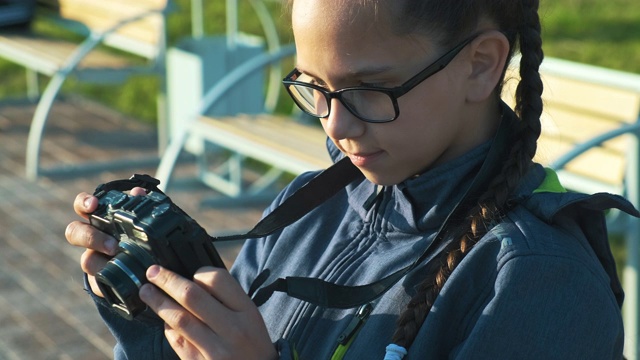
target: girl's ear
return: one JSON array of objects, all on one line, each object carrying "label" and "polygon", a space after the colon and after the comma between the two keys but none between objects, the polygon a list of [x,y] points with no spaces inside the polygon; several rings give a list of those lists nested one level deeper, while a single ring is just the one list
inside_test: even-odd
[{"label": "girl's ear", "polygon": [[469,57],[471,68],[470,74],[468,80],[467,94],[466,99],[470,102],[482,102],[492,95],[501,78],[508,55],[509,51],[509,43],[505,35],[498,31],[488,31],[480,36],[471,43],[470,48]]}]

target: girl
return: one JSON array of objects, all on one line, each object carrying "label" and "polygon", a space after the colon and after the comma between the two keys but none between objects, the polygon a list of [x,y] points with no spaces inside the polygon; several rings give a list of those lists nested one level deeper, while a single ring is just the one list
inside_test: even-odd
[{"label": "girl", "polygon": [[[88,248],[81,262],[101,313],[117,339],[116,358],[155,359],[179,357],[186,359],[441,359],[617,359],[622,357],[623,331],[620,309],[623,296],[607,241],[602,209],[614,206],[634,212],[623,199],[610,195],[589,196],[564,192],[555,175],[532,161],[540,128],[542,82],[537,70],[543,58],[537,0],[294,0],[291,5],[292,23],[297,49],[297,66],[283,82],[294,100],[306,112],[319,118],[329,139],[329,150],[336,160],[345,157],[364,175],[295,223],[264,238],[247,241],[230,274],[221,269],[203,268],[190,280],[156,265],[150,267],[139,297],[154,311],[127,322],[106,308],[92,277],[116,251],[117,242],[81,221],[69,225],[66,236],[71,244]],[[515,50],[522,54],[515,112],[500,101],[500,93],[506,66]],[[313,291],[295,295],[292,287],[271,285],[288,276],[322,279],[326,298]],[[294,180],[271,205],[268,214],[316,174],[305,174]],[[82,192],[73,206],[84,218],[96,208],[96,199]]]}]

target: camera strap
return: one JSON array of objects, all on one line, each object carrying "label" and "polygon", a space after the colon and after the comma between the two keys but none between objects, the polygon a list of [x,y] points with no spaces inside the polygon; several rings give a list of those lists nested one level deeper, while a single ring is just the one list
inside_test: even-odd
[{"label": "camera strap", "polygon": [[274,210],[263,218],[252,230],[244,234],[213,237],[214,242],[264,237],[293,223],[332,197],[348,185],[356,180],[364,177],[358,168],[352,164],[349,158],[345,157],[320,173],[300,188],[287,198]]},{"label": "camera strap", "polygon": [[102,193],[105,193],[112,190],[121,191],[127,191],[132,189],[135,187],[140,187],[145,189],[151,191],[157,192],[165,195],[158,187],[161,182],[157,179],[145,174],[134,174],[131,178],[127,179],[116,180],[99,185],[94,191],[94,195],[97,196]]}]

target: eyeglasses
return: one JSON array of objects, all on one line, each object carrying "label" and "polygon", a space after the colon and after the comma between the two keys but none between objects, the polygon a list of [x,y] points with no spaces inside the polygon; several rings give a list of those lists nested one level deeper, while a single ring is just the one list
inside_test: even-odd
[{"label": "eyeglasses", "polygon": [[336,98],[355,116],[363,121],[373,123],[383,123],[395,120],[399,115],[399,108],[397,99],[407,93],[423,81],[442,70],[461,52],[463,48],[476,38],[477,34],[465,40],[413,77],[400,86],[389,88],[366,86],[349,87],[335,91],[329,91],[320,86],[309,83],[312,79],[309,75],[302,73],[295,68],[283,80],[283,84],[290,95],[299,108],[313,117],[324,118],[329,117],[331,110],[331,99]]}]

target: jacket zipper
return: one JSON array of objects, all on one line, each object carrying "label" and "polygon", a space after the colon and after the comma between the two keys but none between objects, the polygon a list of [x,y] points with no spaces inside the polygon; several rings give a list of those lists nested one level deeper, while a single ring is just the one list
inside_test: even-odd
[{"label": "jacket zipper", "polygon": [[345,329],[337,339],[337,345],[332,357],[331,360],[337,360],[342,359],[354,337],[364,324],[370,315],[373,309],[373,305],[370,302],[361,306],[357,311],[354,317]]}]

